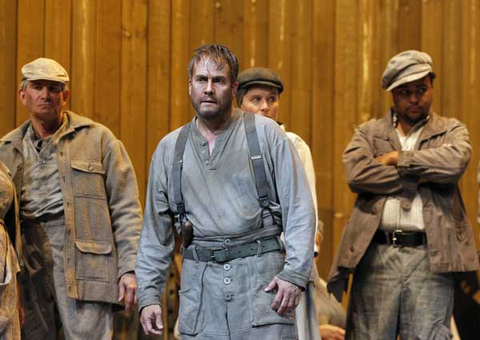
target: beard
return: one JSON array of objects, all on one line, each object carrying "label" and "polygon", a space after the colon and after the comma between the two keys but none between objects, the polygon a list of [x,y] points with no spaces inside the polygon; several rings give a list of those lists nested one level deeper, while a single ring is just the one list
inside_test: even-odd
[{"label": "beard", "polygon": [[204,119],[208,120],[212,119],[216,119],[230,113],[232,108],[233,100],[233,95],[226,98],[221,98],[224,100],[216,100],[215,106],[210,108],[208,107],[202,107],[202,100],[195,100],[191,97],[191,102],[198,116]]}]

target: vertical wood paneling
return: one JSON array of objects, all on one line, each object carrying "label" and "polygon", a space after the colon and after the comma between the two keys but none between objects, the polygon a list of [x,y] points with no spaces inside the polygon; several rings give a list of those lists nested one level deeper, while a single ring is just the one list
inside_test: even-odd
[{"label": "vertical wood paneling", "polygon": [[268,33],[268,17],[264,14],[268,12],[268,0],[252,0],[250,1],[245,1],[244,13],[243,17],[244,21],[243,40],[244,44],[243,49],[243,68],[245,69],[257,66],[262,67],[267,67],[268,53],[268,45],[267,41]]},{"label": "vertical wood paneling", "polygon": [[444,25],[439,23],[443,23],[444,0],[427,0],[422,2],[422,20],[421,25],[422,39],[421,43],[422,50],[429,54],[432,58],[435,71],[438,80],[434,81],[434,94],[433,109],[441,115],[443,110],[441,103],[442,103],[442,87],[445,80],[442,67],[443,63]]},{"label": "vertical wood paneling", "polygon": [[390,93],[382,89],[380,84],[383,73],[390,58],[399,52],[397,36],[397,33],[399,29],[398,16],[399,5],[398,0],[387,0],[378,2],[379,8],[379,14],[377,20],[377,31],[378,41],[376,42],[379,46],[379,52],[378,65],[376,65],[376,73],[374,82],[377,82],[378,90],[380,93],[378,100],[380,101],[379,112],[379,116],[382,116],[391,107],[392,102]]},{"label": "vertical wood paneling", "polygon": [[463,82],[460,76],[461,67],[461,43],[462,45],[461,32],[462,21],[461,12],[461,8],[455,0],[447,0],[443,2],[445,8],[443,13],[444,15],[443,21],[444,29],[443,54],[444,55],[442,69],[442,99],[441,114],[447,116],[461,119],[460,112],[461,99],[459,91],[462,87]]},{"label": "vertical wood paneling", "polygon": [[71,18],[71,0],[45,0],[45,33],[44,56],[56,60],[70,73],[71,49],[71,31],[72,27]]},{"label": "vertical wood paneling", "polygon": [[398,17],[398,37],[397,35],[399,52],[405,50],[420,49],[421,37],[420,25],[421,21],[421,1],[415,0],[399,0]]},{"label": "vertical wood paneling", "polygon": [[120,91],[121,123],[120,136],[134,164],[140,191],[140,200],[144,202],[146,181],[146,143],[147,101],[147,93],[145,89],[147,82],[147,5],[145,1],[127,0],[123,0],[122,5],[122,35],[121,58],[121,79],[122,79]]},{"label": "vertical wood paneling", "polygon": [[271,68],[281,76],[285,89],[281,96],[280,107],[280,120],[285,123],[288,128],[290,128],[289,113],[292,96],[291,95],[291,55],[290,51],[292,47],[290,36],[291,21],[290,10],[292,5],[292,1],[284,0],[277,0],[274,5],[271,0],[268,10],[268,67]]},{"label": "vertical wood paneling", "polygon": [[407,49],[422,49],[432,56],[438,77],[434,84],[434,109],[442,115],[457,117],[469,127],[473,150],[471,163],[461,182],[468,213],[478,235],[480,226],[476,223],[478,186],[476,177],[480,149],[480,65],[480,0],[295,0],[173,0],[157,1],[135,0],[0,0],[0,135],[5,133],[28,118],[28,113],[16,99],[21,65],[43,55],[56,59],[69,71],[71,78],[71,108],[78,113],[93,118],[109,127],[125,144],[134,163],[143,200],[151,155],[162,137],[191,119],[194,113],[188,95],[187,65],[194,49],[204,43],[222,43],[231,48],[239,59],[241,70],[254,66],[267,66],[278,72],[285,83],[285,91],[281,96],[280,119],[286,123],[288,129],[297,133],[310,144],[316,167],[319,215],[325,223],[325,239],[319,265],[322,275],[326,275],[345,223],[350,215],[354,198],[346,184],[341,156],[357,125],[371,118],[380,117],[391,104],[391,95],[380,88],[380,79],[387,62],[394,54]]},{"label": "vertical wood paneling", "polygon": [[[158,143],[170,130],[170,117],[171,115],[170,106],[171,52],[170,36],[171,18],[170,12],[172,8],[169,1],[154,1],[149,3],[148,32],[148,60],[147,64],[148,74],[148,99],[147,103],[148,107],[148,115],[147,134],[148,136],[146,161],[149,165],[153,153],[156,148]],[[148,167],[146,175],[148,176]]]},{"label": "vertical wood paneling", "polygon": [[[17,79],[21,80],[21,67],[25,64],[35,59],[43,56],[44,52],[45,8],[45,4],[44,0],[18,0],[18,21],[19,23],[17,33]],[[27,111],[17,98],[16,113],[16,120],[17,124],[21,123],[27,119],[29,115]]]},{"label": "vertical wood paneling", "polygon": [[336,2],[335,41],[335,73],[334,77],[335,81],[334,107],[336,112],[334,126],[334,203],[334,223],[333,221],[334,235],[333,243],[335,250],[340,240],[341,233],[350,213],[353,202],[353,196],[347,188],[341,156],[346,146],[350,140],[353,134],[356,122],[357,102],[357,83],[358,73],[357,64],[358,42],[358,23],[357,21],[359,12],[357,2],[353,3],[347,0],[340,0]]},{"label": "vertical wood paneling", "polygon": [[70,85],[71,91],[70,106],[74,112],[89,117],[93,117],[94,111],[94,99],[95,73],[95,49],[91,46],[95,46],[96,34],[96,0],[77,0],[72,2],[72,64],[70,76],[71,80]]},{"label": "vertical wood paneling", "polygon": [[215,0],[215,31],[214,42],[228,46],[235,54],[240,64],[240,70],[244,69],[243,46],[243,39],[244,25],[243,10],[245,1],[231,0]]},{"label": "vertical wood paneling", "polygon": [[171,112],[170,129],[173,130],[183,125],[191,119],[191,105],[188,99],[188,76],[187,69],[188,63],[193,53],[189,44],[189,29],[188,22],[190,15],[188,2],[180,0],[172,0],[172,24],[171,47],[172,45],[171,56]]},{"label": "vertical wood paneling", "polygon": [[120,138],[120,133],[121,107],[120,102],[121,94],[120,90],[121,84],[125,82],[121,72],[121,49],[122,27],[121,23],[122,17],[122,7],[118,5],[118,0],[102,0],[97,2],[96,15],[95,40],[91,43],[95,43],[94,68],[94,103],[92,115],[93,119],[109,127],[116,136]]},{"label": "vertical wood paneling", "polygon": [[317,264],[320,276],[326,278],[333,258],[333,249],[332,245],[333,237],[332,228],[333,206],[333,161],[335,157],[333,153],[334,134],[333,130],[335,117],[333,104],[334,92],[334,51],[332,47],[334,43],[335,11],[334,3],[329,0],[314,0],[312,9],[313,17],[312,33],[313,37],[312,50],[312,81],[311,104],[312,129],[311,150],[316,173],[316,179],[318,210],[318,217],[324,224],[324,238]]},{"label": "vertical wood paneling", "polygon": [[190,0],[190,21],[189,19],[190,27],[190,49],[193,50],[204,44],[212,43],[215,39],[215,1],[213,0],[206,0],[202,1]]},{"label": "vertical wood paneling", "polygon": [[[462,38],[461,65],[456,65],[462,68],[460,76],[462,88],[459,94],[461,101],[460,105],[461,119],[468,127],[472,144],[472,156],[470,164],[462,179],[462,186],[463,196],[467,210],[468,215],[475,230],[475,235],[480,235],[480,227],[477,220],[478,208],[478,191],[471,188],[478,188],[477,177],[477,171],[480,158],[480,117],[477,113],[480,109],[480,102],[478,94],[480,91],[480,84],[479,80],[480,72],[479,68],[480,58],[480,42],[479,38],[480,26],[478,22],[478,16],[480,13],[480,0],[470,0],[462,2],[461,15],[461,36]],[[480,244],[478,236],[475,238],[477,246]]]},{"label": "vertical wood paneling", "polygon": [[[298,0],[291,13],[293,21],[291,40],[291,51],[290,49],[292,64],[290,82],[285,85],[291,88],[290,95],[290,107],[287,113],[290,119],[286,119],[289,123],[288,129],[296,133],[310,145],[311,139],[311,102],[310,98],[311,94],[312,78],[311,70],[312,68],[312,5],[310,0]],[[299,44],[300,40],[305,43]]]},{"label": "vertical wood paneling", "polygon": [[18,85],[16,79],[17,70],[16,69],[16,44],[17,10],[15,1],[0,1],[0,135],[2,136],[11,130],[15,127],[15,110],[16,96]]}]

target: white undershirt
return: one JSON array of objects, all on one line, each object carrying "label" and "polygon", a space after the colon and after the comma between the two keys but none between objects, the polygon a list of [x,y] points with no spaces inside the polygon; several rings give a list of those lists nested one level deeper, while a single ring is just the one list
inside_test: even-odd
[{"label": "white undershirt", "polygon": [[[380,230],[391,231],[399,229],[406,231],[424,231],[423,208],[423,204],[420,194],[417,192],[413,200],[410,210],[406,210],[401,207],[399,198],[394,196],[388,197],[385,203],[382,215]],[[405,136],[397,129],[396,130],[398,136],[402,147],[402,151],[413,151],[424,126],[412,132]]]}]

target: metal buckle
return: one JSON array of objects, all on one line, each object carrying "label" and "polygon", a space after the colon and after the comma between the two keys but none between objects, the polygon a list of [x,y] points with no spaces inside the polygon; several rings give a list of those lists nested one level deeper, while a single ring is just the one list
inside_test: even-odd
[{"label": "metal buckle", "polygon": [[394,230],[392,233],[392,246],[395,247],[400,247],[402,246],[396,243],[398,239],[397,236],[398,235],[400,235],[404,233],[403,230]]},{"label": "metal buckle", "polygon": [[213,249],[210,249],[211,256],[210,257],[212,262],[217,263],[223,263],[229,261],[229,253],[228,248],[217,248]]}]

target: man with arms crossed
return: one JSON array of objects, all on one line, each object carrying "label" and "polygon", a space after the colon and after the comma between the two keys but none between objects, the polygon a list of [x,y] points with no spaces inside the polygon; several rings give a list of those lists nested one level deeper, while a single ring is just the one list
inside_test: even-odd
[{"label": "man with arms crossed", "polygon": [[[173,216],[177,219],[177,227],[182,233],[184,249],[180,296],[179,330],[183,339],[296,339],[293,312],[308,281],[312,263],[315,214],[307,179],[299,158],[288,138],[274,121],[233,109],[233,99],[237,86],[238,63],[233,53],[223,45],[205,45],[198,48],[189,65],[189,94],[197,115],[188,126],[170,133],[160,143],[153,157],[150,172],[145,213],[136,270],[139,286],[139,299],[142,326],[147,334],[161,334],[163,330],[160,301],[173,251]],[[282,252],[283,246],[279,238],[282,230],[285,234],[286,256]]]},{"label": "man with arms crossed", "polygon": [[26,273],[22,275],[22,292],[26,318],[23,332],[26,339],[55,339],[61,336],[62,329],[66,339],[112,339],[112,305],[124,300],[128,310],[136,300],[136,282],[134,272],[135,260],[142,220],[136,179],[132,165],[122,143],[105,127],[63,108],[70,94],[67,85],[69,77],[64,68],[53,59],[39,58],[23,66],[22,71],[23,77],[19,92],[20,101],[28,108],[30,119],[0,140],[0,158],[7,166],[12,174],[19,198],[24,240],[24,258]]},{"label": "man with arms crossed", "polygon": [[434,74],[430,55],[417,51],[405,51],[393,57],[388,64],[382,78],[382,87],[392,94],[393,106],[383,118],[371,120],[358,128],[343,155],[348,185],[358,196],[349,222],[344,229],[340,245],[329,278],[329,289],[340,299],[348,277],[348,272],[354,271],[347,322],[347,339],[396,339],[399,334],[402,340],[419,339],[450,339],[450,320],[452,315],[454,283],[451,273],[477,270],[479,266],[471,228],[468,221],[458,186],[458,182],[470,159],[471,147],[466,127],[456,119],[441,117],[431,110]]}]

